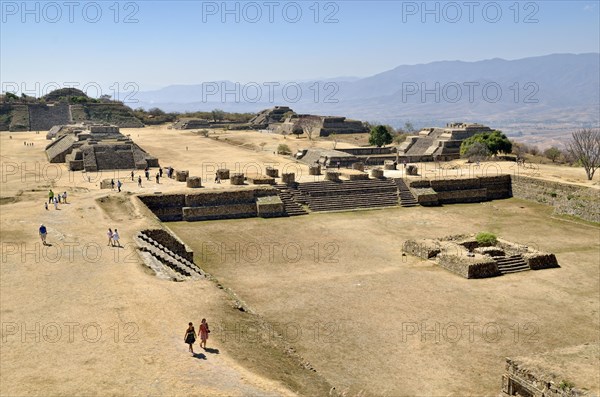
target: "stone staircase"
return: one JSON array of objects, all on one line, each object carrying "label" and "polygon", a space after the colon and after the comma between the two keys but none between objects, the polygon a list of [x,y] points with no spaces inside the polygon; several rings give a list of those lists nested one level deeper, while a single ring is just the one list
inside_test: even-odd
[{"label": "stone staircase", "polygon": [[196,280],[207,276],[199,267],[192,262],[171,251],[142,232],[140,232],[133,238],[139,247],[141,255],[147,265],[156,272],[157,277],[174,281]]},{"label": "stone staircase", "polygon": [[494,258],[498,264],[498,268],[501,274],[507,274],[525,271],[530,270],[530,267],[526,264],[522,255],[515,255],[511,256],[502,256]]},{"label": "stone staircase", "polygon": [[418,205],[418,202],[402,178],[396,178],[395,181],[398,189],[400,200],[400,205],[403,207],[413,207]]},{"label": "stone staircase", "polygon": [[330,181],[301,183],[298,185],[298,189],[302,195],[302,199],[309,207],[313,211],[338,211],[360,209],[391,207],[398,205],[398,189],[395,182],[391,179],[384,179],[380,180],[366,180],[334,182]]},{"label": "stone staircase", "polygon": [[274,186],[278,189],[278,194],[284,205],[284,209],[285,213],[289,216],[296,216],[309,214],[304,209],[297,199],[300,199],[301,193],[297,189],[297,182],[295,185],[289,186],[285,184],[278,184]]}]

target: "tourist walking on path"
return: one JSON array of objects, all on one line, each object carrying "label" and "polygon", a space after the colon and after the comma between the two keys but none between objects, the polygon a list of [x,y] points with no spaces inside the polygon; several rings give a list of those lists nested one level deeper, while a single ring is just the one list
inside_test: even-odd
[{"label": "tourist walking on path", "polygon": [[195,334],[195,330],[192,322],[190,322],[184,336],[184,339],[185,343],[189,345],[189,353],[190,351],[193,355],[194,354],[193,347],[194,342],[195,343],[196,339]]},{"label": "tourist walking on path", "polygon": [[210,332],[208,324],[204,318],[201,321],[201,323],[198,334],[201,340],[200,345],[200,347],[206,350],[206,342],[208,338],[208,335]]},{"label": "tourist walking on path", "polygon": [[121,247],[120,242],[120,237],[117,229],[115,229],[115,230],[112,237],[114,242],[115,243],[117,247]]},{"label": "tourist walking on path", "polygon": [[160,183],[159,180],[160,177],[158,172],[156,175],[156,183],[159,184]]},{"label": "tourist walking on path", "polygon": [[163,169],[162,168],[163,167],[159,168],[159,174],[162,179],[163,176]]},{"label": "tourist walking on path", "polygon": [[146,167],[145,172],[145,176],[148,181],[150,180],[150,176],[149,171]]},{"label": "tourist walking on path", "polygon": [[56,197],[54,197],[54,204],[55,210],[58,210],[58,198]]},{"label": "tourist walking on path", "polygon": [[115,184],[114,179],[111,179],[111,183],[110,181],[111,186],[111,190],[114,190]]},{"label": "tourist walking on path", "polygon": [[41,224],[39,228],[39,234],[41,239],[44,246],[48,244],[46,242],[47,231],[46,227],[42,224]]},{"label": "tourist walking on path", "polygon": [[122,192],[121,191],[122,184],[120,180],[117,181],[117,186],[118,192]]},{"label": "tourist walking on path", "polygon": [[134,172],[132,169],[131,174],[131,181],[134,181]]},{"label": "tourist walking on path", "polygon": [[138,187],[140,187],[141,189],[142,185],[142,180],[141,176],[138,176]]},{"label": "tourist walking on path", "polygon": [[48,195],[48,199],[49,197],[48,203],[51,204],[53,203],[54,196],[54,192],[50,189]]},{"label": "tourist walking on path", "polygon": [[46,212],[48,209],[48,203],[46,202],[44,204]]},{"label": "tourist walking on path", "polygon": [[66,190],[63,194],[63,203],[66,204],[67,204],[67,194]]},{"label": "tourist walking on path", "polygon": [[113,233],[111,229],[109,228],[107,233],[108,239],[108,246],[113,246]]}]

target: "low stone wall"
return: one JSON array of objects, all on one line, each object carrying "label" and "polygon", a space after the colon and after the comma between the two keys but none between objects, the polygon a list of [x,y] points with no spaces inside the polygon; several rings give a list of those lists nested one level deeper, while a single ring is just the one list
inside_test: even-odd
[{"label": "low stone wall", "polygon": [[498,175],[500,176],[484,177],[428,180],[424,179],[411,181],[407,184],[417,199],[419,194],[423,196],[422,200],[424,205],[463,203],[479,202],[496,199],[508,198],[512,196],[511,179],[510,175]]},{"label": "low stone wall", "polygon": [[193,263],[193,251],[179,239],[167,231],[162,229],[148,229],[141,232],[170,250],[176,254]]},{"label": "low stone wall", "polygon": [[439,202],[437,193],[433,189],[429,188],[410,188],[411,192],[416,199],[419,204],[423,206],[436,206],[440,204]]},{"label": "low stone wall", "polygon": [[522,254],[526,264],[533,270],[537,270],[551,268],[556,268],[560,267],[558,263],[557,259],[555,255],[551,253],[536,252],[534,253],[530,253]]},{"label": "low stone wall", "polygon": [[264,218],[282,216],[285,212],[284,205],[279,196],[269,196],[267,197],[259,197],[256,201],[257,215]]},{"label": "low stone wall", "polygon": [[512,176],[512,192],[514,197],[533,201],[554,207],[554,212],[558,214],[571,215],[592,222],[600,223],[600,201],[598,197],[600,193],[598,189],[584,187],[555,182],[545,181],[523,176]]},{"label": "low stone wall", "polygon": [[275,179],[272,177],[260,175],[256,176],[248,176],[247,179],[249,183],[256,185],[271,185],[275,184]]},{"label": "low stone wall", "polygon": [[232,219],[250,217],[257,217],[256,203],[250,203],[248,204],[231,204],[196,207],[182,207],[182,220],[187,221],[215,220],[218,219]]},{"label": "low stone wall", "polygon": [[[163,222],[172,221],[190,221],[216,219],[225,219],[249,217],[254,217],[258,215],[257,202],[262,197],[274,197],[279,200],[276,189],[269,187],[228,191],[211,191],[186,194],[167,194],[139,195],[139,199]],[[285,214],[282,209],[281,215]]]},{"label": "low stone wall", "polygon": [[325,180],[333,181],[338,182],[340,181],[340,172],[328,171],[327,171],[325,176]]},{"label": "low stone wall", "polygon": [[353,173],[349,172],[345,172],[341,174],[350,181],[363,180],[369,180],[369,175],[366,173],[359,173],[357,172]]},{"label": "low stone wall", "polygon": [[483,278],[496,276],[500,274],[496,261],[488,257],[476,254],[474,257],[468,257],[460,255],[452,255],[440,254],[438,257],[438,264],[448,270],[452,272],[468,279],[477,278]]},{"label": "low stone wall", "polygon": [[430,259],[435,257],[441,252],[441,248],[439,242],[432,240],[408,240],[403,243],[402,251],[418,257],[424,259]]}]

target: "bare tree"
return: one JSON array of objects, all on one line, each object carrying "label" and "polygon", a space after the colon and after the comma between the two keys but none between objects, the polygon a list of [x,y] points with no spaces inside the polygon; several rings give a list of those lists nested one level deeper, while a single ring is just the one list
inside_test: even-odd
[{"label": "bare tree", "polygon": [[572,138],[567,144],[567,150],[572,157],[581,163],[585,170],[588,180],[592,180],[595,172],[600,166],[600,130],[596,129],[582,129],[572,133]]},{"label": "bare tree", "polygon": [[299,120],[297,121],[296,125],[300,127],[307,136],[309,140],[312,140],[312,136],[315,131],[321,124],[321,118],[318,116],[307,115],[299,116]]}]

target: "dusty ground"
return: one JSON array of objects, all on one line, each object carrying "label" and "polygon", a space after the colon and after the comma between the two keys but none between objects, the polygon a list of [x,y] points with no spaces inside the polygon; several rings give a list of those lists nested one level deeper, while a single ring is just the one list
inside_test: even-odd
[{"label": "dusty ground", "polygon": [[[170,180],[144,181],[142,189],[129,180],[128,171],[97,174],[69,173],[63,165],[48,165],[43,152],[45,133],[0,134],[2,180],[0,196],[2,256],[0,264],[0,309],[2,340],[0,347],[0,395],[92,395],[155,394],[256,395],[325,394],[331,384],[340,389],[365,390],[378,395],[497,394],[505,356],[523,355],[597,340],[599,290],[599,228],[551,217],[549,208],[513,199],[484,204],[313,215],[286,219],[168,224],[195,249],[196,259],[257,313],[258,317],[233,309],[233,297],[210,281],[175,283],[160,281],[146,271],[133,249],[131,235],[153,223],[127,194],[180,190],[183,185]],[[301,180],[309,180],[306,167],[286,157],[272,155],[278,144],[287,142],[292,150],[312,145],[332,148],[332,142],[316,142],[252,132],[220,132],[207,138],[188,132],[156,127],[123,131],[166,165],[201,176],[207,188],[229,188],[227,182],[217,186],[213,181],[216,167],[249,172],[272,165],[302,174]],[[489,229],[510,240],[532,244],[556,253],[562,268],[476,281],[461,279],[430,264],[401,256],[400,245],[408,237],[438,236]],[[515,164],[501,163],[451,169],[451,165],[422,164],[422,175],[429,176],[493,172],[527,172],[534,176],[597,187],[599,181],[585,182],[583,170],[549,165],[534,169],[509,169]],[[205,316],[214,328],[208,345],[215,349],[193,359],[182,340],[187,321],[197,323]],[[47,212],[43,206],[48,188],[69,193],[69,203]],[[118,227],[126,249],[107,248],[104,234],[108,227]],[[117,178],[125,182],[122,195],[97,187],[100,179]],[[280,334],[317,372],[304,369],[295,355],[284,354]],[[36,235],[40,222],[47,225],[51,247],[43,250]],[[461,327],[461,338],[454,342],[453,325]],[[424,334],[421,326],[434,329],[439,322],[439,332]],[[225,258],[214,254],[224,242]],[[33,147],[23,146],[23,140],[36,142]],[[473,327],[473,342],[469,340],[469,327]],[[256,244],[262,246],[261,255],[257,257]]]}]

